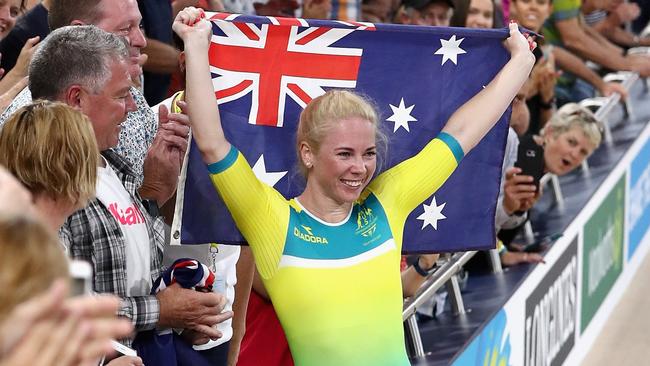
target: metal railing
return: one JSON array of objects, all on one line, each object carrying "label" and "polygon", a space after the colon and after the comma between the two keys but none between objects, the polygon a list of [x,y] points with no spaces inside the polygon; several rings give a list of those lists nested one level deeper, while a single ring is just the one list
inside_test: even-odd
[{"label": "metal railing", "polygon": [[454,253],[423,283],[415,295],[405,300],[403,308],[403,321],[406,321],[407,329],[406,336],[409,349],[412,357],[424,357],[425,355],[419,329],[415,315],[417,308],[433,297],[437,290],[449,282],[451,283],[450,287],[449,295],[454,303],[454,311],[458,314],[463,314],[465,310],[457,280],[455,276],[462,268],[477,252],[475,251]]}]

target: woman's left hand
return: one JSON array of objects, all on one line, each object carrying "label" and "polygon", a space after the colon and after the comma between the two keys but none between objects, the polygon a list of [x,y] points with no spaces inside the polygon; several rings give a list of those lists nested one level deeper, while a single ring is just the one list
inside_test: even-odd
[{"label": "woman's left hand", "polygon": [[505,40],[504,44],[510,53],[512,58],[523,57],[529,57],[534,63],[534,56],[532,53],[532,51],[537,45],[533,38],[529,35],[523,36],[519,30],[517,23],[509,23],[510,36]]},{"label": "woman's left hand", "polygon": [[199,39],[206,40],[208,46],[212,35],[212,27],[210,22],[205,19],[205,14],[203,10],[192,7],[187,7],[178,13],[172,24],[173,31],[186,43],[193,37],[198,37]]}]

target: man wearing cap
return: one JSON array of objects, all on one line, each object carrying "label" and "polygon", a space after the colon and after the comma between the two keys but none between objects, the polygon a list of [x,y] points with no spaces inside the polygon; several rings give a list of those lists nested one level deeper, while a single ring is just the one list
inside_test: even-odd
[{"label": "man wearing cap", "polygon": [[440,26],[449,26],[454,6],[452,0],[402,0],[402,5],[397,18],[402,24]]}]

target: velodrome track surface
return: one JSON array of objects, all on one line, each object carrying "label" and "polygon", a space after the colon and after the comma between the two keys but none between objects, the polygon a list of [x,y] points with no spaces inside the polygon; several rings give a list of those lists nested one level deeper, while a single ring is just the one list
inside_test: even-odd
[{"label": "velodrome track surface", "polygon": [[[644,89],[642,80],[635,83],[630,90],[632,118],[625,118],[624,109],[620,106],[615,107],[608,116],[612,130],[613,142],[611,146],[603,145],[588,159],[590,171],[587,175],[580,169],[560,179],[562,191],[565,199],[565,207],[562,211],[557,208],[550,186],[547,185],[545,193],[530,215],[533,229],[537,238],[556,233],[562,233],[576,217],[643,130],[650,119],[650,93]],[[455,317],[449,309],[435,319],[419,319],[419,326],[425,351],[428,355],[423,359],[411,359],[413,365],[448,365],[471,342],[473,338],[483,327],[504,305],[536,265],[525,264],[505,269],[500,275],[487,272],[472,272],[462,295],[468,313]]]}]

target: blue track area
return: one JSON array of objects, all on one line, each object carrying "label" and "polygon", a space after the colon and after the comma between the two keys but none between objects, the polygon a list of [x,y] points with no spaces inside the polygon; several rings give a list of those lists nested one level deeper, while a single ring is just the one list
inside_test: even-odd
[{"label": "blue track area", "polygon": [[[612,127],[613,145],[603,144],[589,159],[589,173],[579,170],[560,178],[561,186],[565,201],[565,210],[559,210],[555,202],[551,188],[547,185],[544,195],[530,214],[531,221],[536,238],[563,232],[575,218],[637,138],[650,119],[650,94],[643,89],[643,81],[637,81],[630,90],[632,119],[626,117],[622,106],[614,108],[607,117]],[[471,272],[462,296],[468,313],[458,316],[453,315],[451,311],[446,310],[435,319],[419,319],[420,332],[427,355],[425,359],[411,360],[414,365],[448,365],[459,355],[492,317],[500,310],[530,272],[534,265],[521,265],[505,269],[502,274],[493,274],[488,270]]]}]

